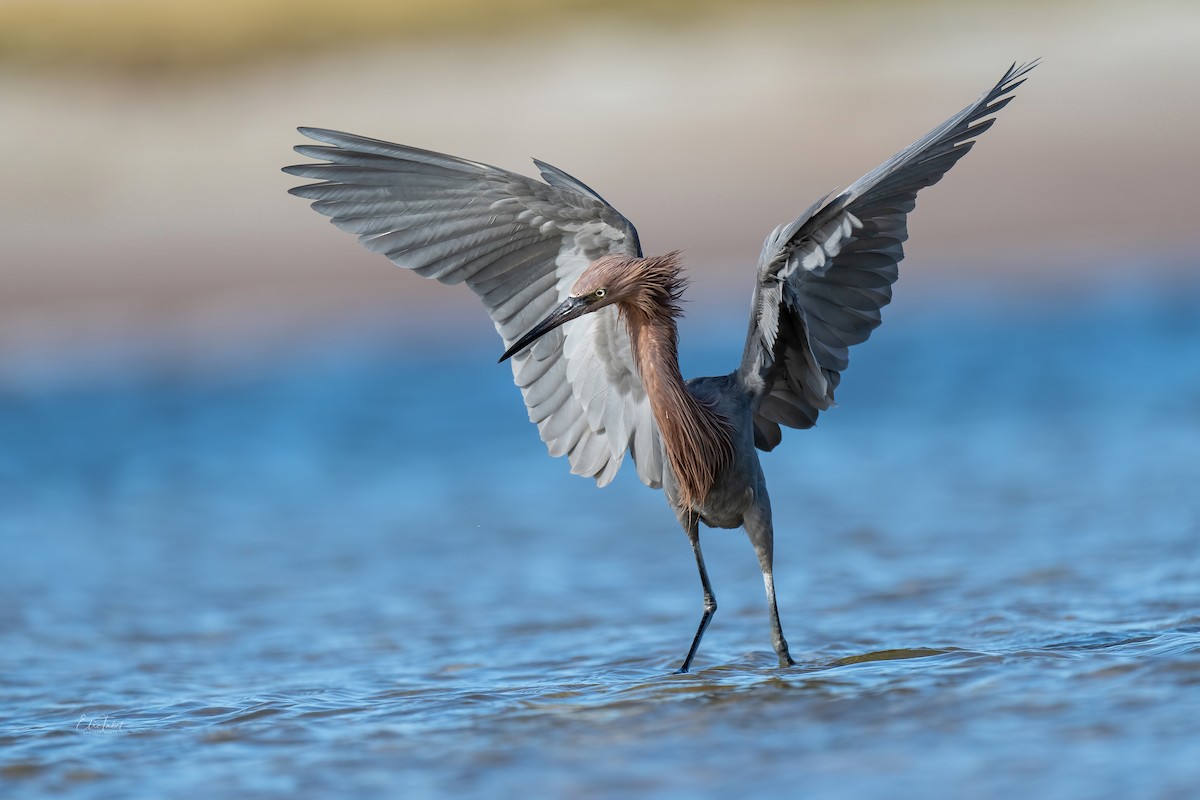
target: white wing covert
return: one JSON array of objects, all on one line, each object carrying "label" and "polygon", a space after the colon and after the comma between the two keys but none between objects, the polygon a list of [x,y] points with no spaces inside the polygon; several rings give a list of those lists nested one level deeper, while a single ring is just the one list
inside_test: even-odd
[{"label": "white wing covert", "polygon": [[[326,129],[300,128],[301,133],[327,146],[297,145],[296,152],[323,162],[286,167],[284,172],[320,182],[290,189],[340,228],[354,234],[366,249],[386,255],[393,263],[446,284],[466,283],[483,302],[506,348],[560,304],[586,266],[604,254],[642,255],[635,226],[586,185],[555,167],[536,161],[546,183],[484,164],[424,150]],[[628,334],[614,306],[566,323],[511,359],[514,377],[551,456],[567,455],[573,473],[593,477],[602,487],[614,478],[627,450],[632,453],[641,481],[654,488],[662,485],[662,459],[657,430],[631,352]]]}]

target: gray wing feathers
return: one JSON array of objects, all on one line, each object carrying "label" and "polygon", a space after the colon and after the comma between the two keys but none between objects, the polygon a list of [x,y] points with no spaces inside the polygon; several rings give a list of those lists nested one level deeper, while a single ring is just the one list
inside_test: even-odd
[{"label": "gray wing feathers", "polygon": [[881,321],[881,309],[890,301],[907,234],[907,214],[914,209],[917,191],[938,181],[974,145],[973,139],[994,124],[994,114],[1006,105],[1035,62],[1020,66],[1014,64],[989,92],[832,198],[825,197],[794,221],[775,230],[764,242],[746,345],[738,376],[757,403],[754,417],[756,446],[769,451],[782,439],[781,425],[797,428],[811,427],[820,411],[832,406],[840,375],[848,366],[850,347],[866,340]]},{"label": "gray wing feathers", "polygon": [[[301,132],[325,145],[300,145],[297,153],[324,161],[284,168],[287,173],[322,181],[291,189],[371,251],[381,253],[398,265],[448,284],[465,283],[479,296],[506,345],[511,344],[563,300],[586,265],[607,252],[641,256],[635,227],[587,186],[555,167],[537,162],[548,184],[477,162],[335,131],[302,127]],[[631,355],[628,333],[612,308],[564,324],[512,359],[514,379],[551,455],[567,455],[574,473],[594,477],[602,486],[613,478],[627,450],[632,451],[641,481],[655,487],[661,486],[662,466],[656,427]]]}]

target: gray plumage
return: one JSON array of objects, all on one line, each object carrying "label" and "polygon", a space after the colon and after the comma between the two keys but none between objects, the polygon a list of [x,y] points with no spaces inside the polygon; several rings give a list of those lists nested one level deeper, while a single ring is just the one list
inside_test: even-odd
[{"label": "gray plumage", "polygon": [[755,448],[769,451],[782,440],[782,427],[808,428],[831,404],[851,346],[868,339],[890,297],[917,191],[938,181],[992,123],[1035,63],[1013,67],[981,98],[840,193],[824,198],[766,238],[759,261],[748,334],[740,365],[731,375],[682,382],[675,354],[677,299],[683,285],[676,256],[644,258],[634,226],[591,188],[557,168],[536,161],[545,183],[491,166],[433,152],[325,129],[301,128],[303,134],[327,146],[298,145],[297,152],[321,161],[284,168],[289,173],[320,182],[291,189],[368,249],[426,277],[469,286],[483,302],[512,359],[513,376],[551,456],[567,455],[573,472],[607,485],[629,452],[645,485],[664,489],[691,542],[704,588],[705,613],[680,671],[687,671],[716,605],[699,548],[698,522],[725,528],[744,526],[758,554],[768,597],[773,642],[782,665],[793,664],[779,623],[772,578],[773,536],[769,500]]}]

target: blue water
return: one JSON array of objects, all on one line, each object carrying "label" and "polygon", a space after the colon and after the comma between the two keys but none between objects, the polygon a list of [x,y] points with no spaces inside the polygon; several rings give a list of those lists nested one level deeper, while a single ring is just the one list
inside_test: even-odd
[{"label": "blue water", "polygon": [[[661,497],[626,474],[602,492],[545,455],[491,336],[470,334],[429,348],[404,325],[314,334],[262,352],[173,353],[169,347],[82,351],[64,360],[0,366],[0,797],[753,797],[1192,798],[1200,795],[1200,310],[1196,290],[1032,299],[963,293],[890,308],[883,330],[856,351],[833,411],[764,458],[775,511],[779,608],[797,667],[777,670],[755,558],[741,532],[703,531],[703,544],[720,606],[690,675],[674,675],[702,607],[690,549]],[[684,328],[685,372],[723,372],[736,361],[743,319],[731,317]]]}]

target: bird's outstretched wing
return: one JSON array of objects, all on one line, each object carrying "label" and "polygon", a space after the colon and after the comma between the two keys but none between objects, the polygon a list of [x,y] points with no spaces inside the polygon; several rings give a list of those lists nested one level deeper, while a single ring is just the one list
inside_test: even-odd
[{"label": "bird's outstretched wing", "polygon": [[[605,254],[642,255],[634,226],[589,187],[557,168],[537,162],[546,183],[490,166],[455,157],[330,130],[301,128],[301,133],[328,146],[300,145],[295,150],[323,162],[286,167],[284,172],[322,182],[291,188],[290,193],[313,201],[312,207],[340,228],[354,234],[366,249],[384,254],[397,265],[448,284],[465,283],[479,296],[507,347],[561,303],[587,264]],[[661,486],[662,464],[657,430],[632,355],[628,334],[613,306],[568,323],[513,358],[511,367],[530,414],[552,456],[567,455],[574,473],[594,477],[601,486],[613,479],[628,449],[633,455],[641,481],[653,487]]]},{"label": "bird's outstretched wing", "polygon": [[907,234],[907,214],[914,209],[917,191],[937,182],[974,145],[974,140],[994,123],[994,114],[1007,104],[1035,62],[1011,67],[996,85],[976,101],[834,197],[823,198],[792,223],[778,227],[765,241],[760,259],[748,335],[738,376],[754,400],[755,445],[768,452],[782,440],[780,425],[805,429],[814,425],[819,412],[833,405],[834,391],[848,363],[848,347],[866,340],[881,320],[881,308],[889,302]]}]

